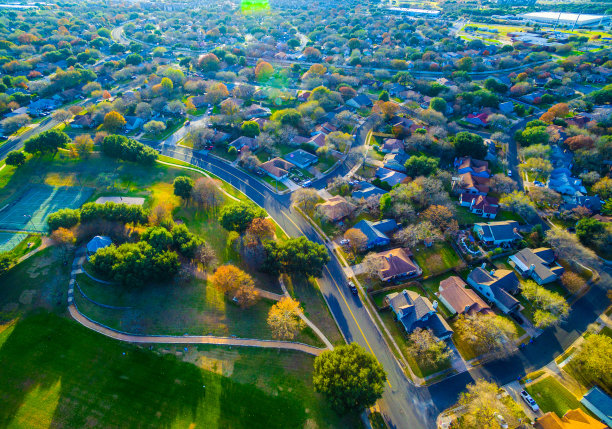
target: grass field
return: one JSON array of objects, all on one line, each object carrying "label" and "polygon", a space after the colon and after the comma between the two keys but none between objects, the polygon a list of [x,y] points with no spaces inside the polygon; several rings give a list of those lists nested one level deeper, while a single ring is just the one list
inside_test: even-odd
[{"label": "grass field", "polygon": [[586,411],[575,397],[563,386],[555,379],[551,377],[547,377],[536,383],[529,385],[526,389],[534,399],[544,413],[549,412],[555,412],[560,418],[569,410],[580,408]]},{"label": "grass field", "polygon": [[437,243],[428,248],[422,247],[418,249],[413,249],[414,259],[423,271],[423,276],[430,276],[438,274],[446,270],[459,267],[462,263],[460,258],[449,243]]},{"label": "grass field", "polygon": [[180,361],[171,354],[164,356],[109,339],[52,314],[38,314],[15,322],[0,332],[0,395],[3,405],[0,409],[0,426],[20,428],[75,427],[123,427],[210,428],[354,427],[355,421],[342,421],[329,408],[323,399],[314,393],[309,379],[312,357],[300,354],[257,350],[223,351],[202,347],[202,352],[194,348],[186,354],[201,367]]}]

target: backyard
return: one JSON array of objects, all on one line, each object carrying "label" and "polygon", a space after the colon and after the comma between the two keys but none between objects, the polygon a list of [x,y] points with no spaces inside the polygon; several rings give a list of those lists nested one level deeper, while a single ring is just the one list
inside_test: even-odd
[{"label": "backyard", "polygon": [[427,277],[439,274],[450,269],[456,268],[460,268],[463,264],[460,258],[450,244],[444,242],[442,243],[437,243],[430,247],[417,248],[413,249],[413,257],[419,266],[423,271],[423,277]]}]

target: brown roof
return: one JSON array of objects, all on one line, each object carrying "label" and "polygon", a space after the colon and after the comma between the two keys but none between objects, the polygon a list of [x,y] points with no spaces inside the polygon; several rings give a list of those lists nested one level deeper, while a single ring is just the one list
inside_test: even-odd
[{"label": "brown roof", "polygon": [[477,160],[479,159],[474,159],[469,156],[459,159],[459,165],[458,169],[471,168],[475,172],[480,172],[485,171],[489,172],[488,163],[487,161]]},{"label": "brown roof", "polygon": [[536,420],[535,427],[538,429],[607,429],[606,425],[591,417],[580,409],[567,411],[563,418],[559,418],[554,412],[548,412]]},{"label": "brown roof", "polygon": [[480,192],[485,194],[489,192],[489,188],[490,180],[489,178],[483,178],[475,176],[468,172],[460,175],[461,181],[461,188],[476,188]]},{"label": "brown roof", "polygon": [[398,139],[388,138],[389,139],[385,139],[382,146],[382,150],[392,151],[395,150],[403,150],[404,148],[404,143],[403,141]]},{"label": "brown roof", "polygon": [[337,221],[342,219],[350,215],[356,208],[354,205],[349,203],[341,196],[334,196],[325,202],[318,205],[319,208],[323,213],[326,217],[332,221]]},{"label": "brown roof", "polygon": [[288,161],[280,158],[274,158],[266,162],[262,163],[259,167],[275,177],[280,178],[284,176],[289,172],[287,171],[295,166]]},{"label": "brown roof", "polygon": [[475,291],[466,287],[466,283],[460,278],[456,276],[452,276],[440,282],[439,291],[440,296],[458,313],[462,314],[466,313],[470,315],[481,312],[485,314],[490,313],[491,311],[490,307],[479,297]]},{"label": "brown roof", "polygon": [[378,257],[382,258],[382,266],[379,273],[381,278],[384,280],[403,275],[409,274],[419,270],[418,265],[411,259],[412,253],[409,249],[401,248],[397,248],[391,250],[382,252],[377,254]]}]

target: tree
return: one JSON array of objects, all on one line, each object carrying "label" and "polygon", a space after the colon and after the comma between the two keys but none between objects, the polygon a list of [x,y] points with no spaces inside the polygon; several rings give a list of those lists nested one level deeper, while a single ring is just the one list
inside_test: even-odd
[{"label": "tree", "polygon": [[569,306],[561,295],[538,285],[533,280],[528,280],[522,284],[522,294],[536,309],[534,313],[534,321],[536,327],[542,329],[560,323],[569,313]]},{"label": "tree", "polygon": [[454,145],[455,151],[457,156],[470,156],[477,159],[484,159],[487,153],[487,149],[481,136],[468,132],[460,132],[455,136]]},{"label": "tree", "polygon": [[200,207],[202,207],[208,210],[212,210],[216,209],[223,199],[223,195],[219,187],[219,185],[214,179],[207,177],[201,177],[196,180],[190,193],[192,200]]},{"label": "tree", "polygon": [[354,255],[366,249],[368,243],[368,239],[364,233],[360,230],[355,228],[349,228],[344,234],[344,238],[348,240]]},{"label": "tree", "polygon": [[430,100],[430,106],[429,104],[430,109],[443,113],[447,110],[447,105],[446,101],[442,98],[438,97],[435,97]]},{"label": "tree", "polygon": [[[157,152],[152,148],[146,146],[138,141],[119,135],[110,135],[105,137],[102,139],[101,146],[102,152],[109,157],[121,159],[126,161],[135,162],[144,165],[150,165],[154,163],[158,156]],[[99,137],[96,134],[96,139]]]},{"label": "tree", "polygon": [[388,102],[390,99],[390,97],[388,91],[384,90],[380,93],[378,100],[380,100],[384,102]]},{"label": "tree", "polygon": [[514,191],[510,193],[503,196],[500,200],[500,205],[507,209],[512,211],[518,214],[526,220],[533,220],[537,214],[531,200],[527,195],[522,192],[518,191]]},{"label": "tree", "polygon": [[576,227],[576,235],[584,245],[592,245],[602,234],[606,233],[606,224],[593,218],[584,218],[577,222]]},{"label": "tree", "polygon": [[592,186],[592,192],[598,195],[601,199],[606,200],[612,198],[612,179],[606,176],[602,178],[598,181]]},{"label": "tree", "polygon": [[6,252],[0,252],[0,274],[1,274],[9,270],[17,261],[17,257],[14,253],[9,251],[4,251]]},{"label": "tree", "polygon": [[523,158],[527,159],[534,158],[549,159],[550,153],[551,153],[551,149],[549,145],[535,144],[521,149],[520,152]]},{"label": "tree", "polygon": [[477,314],[473,316],[460,315],[457,319],[455,326],[455,331],[462,339],[468,343],[480,354],[497,352],[505,354],[510,353],[514,347],[514,343],[518,337],[516,328],[510,320],[496,315],[485,315]]},{"label": "tree", "polygon": [[126,125],[126,121],[120,113],[116,111],[110,111],[105,115],[104,120],[104,127],[111,132],[115,132],[122,128]]},{"label": "tree", "polygon": [[241,234],[244,233],[251,223],[256,218],[266,218],[266,211],[250,202],[239,201],[241,202],[234,202],[224,206],[221,210],[219,218],[219,221],[224,228],[229,231],[236,231]]},{"label": "tree", "polygon": [[602,385],[608,389],[612,386],[612,338],[602,334],[594,334],[587,337],[579,347],[578,352],[573,355],[570,365],[578,369],[582,375],[586,376],[591,381]]},{"label": "tree", "polygon": [[155,135],[160,133],[164,131],[166,129],[166,125],[163,121],[159,121],[154,120],[147,122],[143,127],[143,128],[147,133]]},{"label": "tree", "polygon": [[246,231],[246,235],[250,238],[254,240],[257,244],[261,244],[262,240],[274,238],[275,230],[275,226],[273,222],[269,219],[265,218],[254,218]]},{"label": "tree", "polygon": [[21,128],[30,123],[31,119],[29,115],[25,114],[20,114],[2,120],[0,123],[6,134],[12,134]]},{"label": "tree", "polygon": [[204,148],[208,144],[209,144],[214,134],[213,130],[209,128],[205,127],[198,127],[194,128],[189,132],[188,137],[191,141],[193,145],[194,150],[199,150]]},{"label": "tree", "polygon": [[374,113],[378,113],[382,114],[385,120],[389,120],[394,117],[399,110],[399,106],[393,101],[385,101],[379,100],[374,103],[372,110]]},{"label": "tree", "polygon": [[221,265],[209,279],[210,283],[218,290],[224,294],[233,297],[240,306],[244,308],[253,305],[256,301],[259,295],[257,290],[255,289],[252,277],[240,269],[232,265]]},{"label": "tree", "polygon": [[439,159],[426,156],[427,155],[421,155],[419,156],[412,156],[406,161],[405,166],[407,175],[412,177],[423,176],[428,176],[432,174],[438,169]]},{"label": "tree", "polygon": [[206,101],[207,102],[214,105],[218,104],[219,102],[229,96],[229,92],[225,84],[218,82],[208,86],[205,97]]},{"label": "tree", "polygon": [[88,158],[92,151],[93,151],[94,143],[89,135],[83,134],[84,135],[79,135],[74,139],[73,146],[74,152],[76,156],[83,159]]},{"label": "tree", "polygon": [[64,123],[69,120],[73,116],[71,112],[67,110],[63,109],[58,109],[53,112],[52,117],[55,120],[59,122]]},{"label": "tree", "polygon": [[136,53],[133,53],[127,56],[125,61],[127,65],[131,65],[136,66],[142,63],[144,58],[140,55]]},{"label": "tree", "polygon": [[529,146],[535,144],[541,144],[545,145],[549,143],[550,137],[547,130],[545,126],[536,126],[532,127],[528,127],[523,131],[517,133],[519,143],[524,146]]},{"label": "tree", "polygon": [[326,145],[336,149],[339,151],[343,152],[353,140],[353,138],[350,134],[339,131],[334,131],[325,136],[325,141]]},{"label": "tree", "polygon": [[319,195],[315,189],[307,188],[301,188],[292,193],[291,198],[291,203],[299,207],[307,213],[311,214],[314,209],[320,198]]},{"label": "tree", "polygon": [[592,263],[596,257],[593,251],[583,246],[576,235],[570,233],[564,229],[558,228],[551,228],[545,233],[546,240],[555,251],[559,258],[561,258],[567,261],[579,261],[583,263]]},{"label": "tree", "polygon": [[516,190],[517,186],[515,181],[505,175],[501,173],[497,173],[491,177],[490,185],[494,192],[501,194],[505,194],[510,193]]},{"label": "tree", "polygon": [[379,277],[379,273],[383,266],[382,258],[375,253],[368,253],[363,259],[361,265],[363,273],[369,278],[372,279]]},{"label": "tree", "polygon": [[582,290],[586,284],[586,282],[581,276],[576,273],[572,271],[566,271],[561,278],[561,282],[563,285],[570,293],[575,294]]},{"label": "tree", "polygon": [[524,171],[530,172],[542,177],[547,178],[550,174],[553,169],[551,162],[545,159],[539,158],[528,158],[524,163],[519,165],[519,168]]},{"label": "tree", "polygon": [[432,330],[417,328],[409,336],[410,345],[408,348],[409,352],[414,358],[423,363],[430,365],[434,365],[449,359],[452,353],[444,342],[433,335]]},{"label": "tree", "polygon": [[440,229],[444,233],[452,235],[458,231],[458,226],[457,222],[454,218],[452,211],[448,207],[434,204],[428,207],[422,214],[423,219],[430,221],[434,226]]},{"label": "tree", "polygon": [[80,220],[80,211],[77,209],[61,209],[56,212],[49,215],[47,219],[47,223],[51,231],[55,230],[59,228],[70,228],[78,224]]},{"label": "tree", "polygon": [[202,70],[206,72],[213,71],[217,71],[219,68],[220,59],[213,53],[208,53],[203,55],[198,59],[197,66]]},{"label": "tree", "polygon": [[541,207],[549,207],[556,206],[562,203],[563,200],[560,194],[553,190],[548,188],[534,187],[529,189],[529,195],[536,204]]},{"label": "tree", "polygon": [[26,162],[26,156],[23,152],[19,151],[12,151],[7,154],[6,161],[5,161],[7,165],[18,167],[22,165]]},{"label": "tree", "polygon": [[68,253],[73,247],[76,242],[75,234],[69,229],[64,228],[60,227],[52,232],[51,237],[54,242],[59,246],[62,252],[62,258],[65,264],[66,262],[66,257]]},{"label": "tree", "polygon": [[303,237],[289,239],[281,243],[270,241],[264,243],[264,247],[266,251],[266,265],[269,271],[282,271],[289,274],[295,274],[307,276],[320,276],[323,268],[329,261],[330,257],[324,245],[315,243]]},{"label": "tree", "polygon": [[284,297],[271,307],[268,315],[267,322],[274,336],[275,337],[282,340],[291,340],[306,326],[300,316],[303,312],[299,302],[289,297]]},{"label": "tree", "polygon": [[254,121],[245,121],[241,126],[241,134],[244,136],[253,138],[259,135],[260,133],[260,128],[258,123]]},{"label": "tree", "polygon": [[173,183],[174,190],[174,194],[180,197],[185,201],[189,200],[191,197],[191,193],[194,186],[194,181],[190,177],[184,176],[176,177]]},{"label": "tree", "polygon": [[271,77],[274,72],[274,69],[271,64],[265,61],[259,61],[255,68],[255,76],[257,80],[261,82],[266,81]]},{"label": "tree", "polygon": [[382,366],[375,357],[369,354],[361,347],[354,342],[349,345],[338,346],[334,350],[326,351],[316,358],[314,365],[313,383],[316,390],[324,395],[333,407],[340,413],[345,413],[359,410],[372,405],[382,396],[386,375]]},{"label": "tree", "polygon": [[411,224],[397,232],[395,236],[396,240],[402,243],[406,247],[414,247],[418,244],[426,241],[433,242],[442,240],[444,237],[441,231],[429,221],[425,221],[417,224]]},{"label": "tree", "polygon": [[65,133],[56,129],[50,129],[39,134],[27,140],[24,145],[24,151],[33,154],[56,153],[59,148],[64,148],[70,141],[69,136]]},{"label": "tree", "polygon": [[[501,390],[496,384],[480,379],[474,383],[467,386],[467,392],[462,393],[459,400],[458,405],[464,408],[464,412],[459,427],[462,429],[478,429],[482,428],[497,429],[502,429],[502,427],[517,427],[520,423],[520,417],[523,413],[521,407],[511,398],[504,397]],[[498,416],[501,416],[508,426],[503,426]]]},{"label": "tree", "polygon": [[150,244],[155,250],[160,251],[168,250],[172,246],[174,241],[171,233],[164,227],[158,226],[147,228],[140,238]]}]

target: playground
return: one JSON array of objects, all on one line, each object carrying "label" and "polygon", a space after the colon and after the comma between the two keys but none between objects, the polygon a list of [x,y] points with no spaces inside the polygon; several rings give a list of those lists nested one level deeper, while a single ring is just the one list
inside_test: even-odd
[{"label": "playground", "polygon": [[11,199],[0,207],[0,230],[36,232],[45,233],[47,229],[46,219],[51,214],[61,209],[80,207],[90,196],[93,192],[93,188],[77,187],[55,187],[41,185],[31,187]]}]

